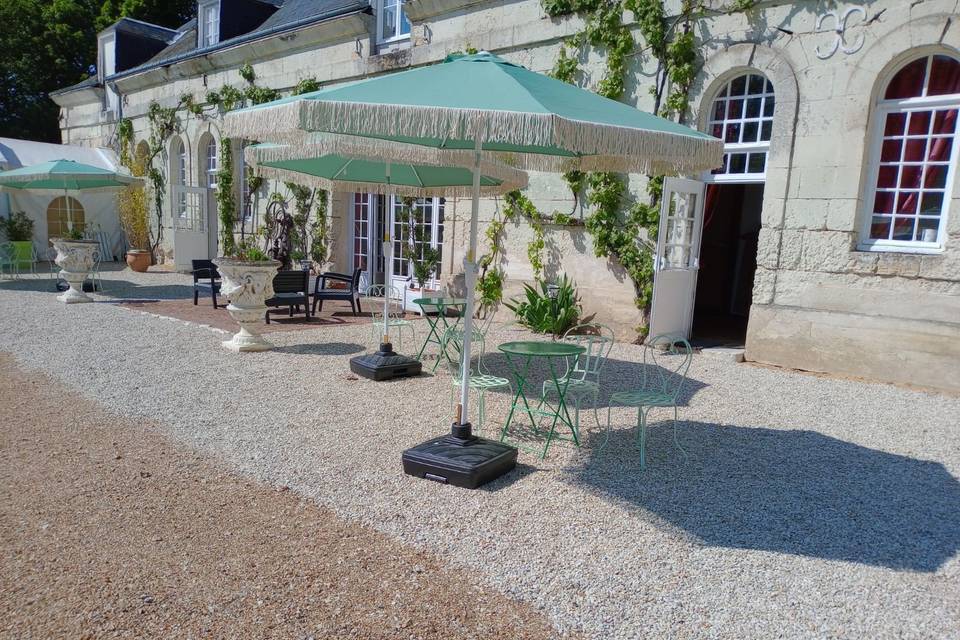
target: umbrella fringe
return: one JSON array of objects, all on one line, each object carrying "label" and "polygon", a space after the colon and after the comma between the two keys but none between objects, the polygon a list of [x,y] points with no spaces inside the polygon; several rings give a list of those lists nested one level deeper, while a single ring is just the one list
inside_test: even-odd
[{"label": "umbrella fringe", "polygon": [[[371,193],[382,195],[394,194],[399,196],[426,197],[468,198],[473,196],[473,185],[451,186],[421,187],[409,185],[365,182],[361,181],[332,180],[319,176],[260,164],[259,170],[263,177],[331,191]],[[481,185],[480,196],[494,196],[527,187],[526,175],[522,173],[523,179],[519,181],[506,180],[498,185]]]},{"label": "umbrella fringe", "polygon": [[[586,170],[653,173],[691,173],[715,168],[722,164],[723,142],[709,136],[615,126],[565,118],[551,114],[456,109],[402,105],[302,100],[274,107],[234,112],[227,115],[226,129],[244,137],[294,145],[302,143],[305,131],[321,131],[357,137],[372,136],[391,136],[402,130],[405,137],[470,141],[478,137],[506,144],[544,147],[545,151],[558,148],[577,153],[582,157],[566,157],[535,153],[485,152],[485,156],[501,159],[518,168],[549,171]],[[429,163],[443,150],[428,146],[397,143],[365,137],[369,149],[388,150],[407,161]]]},{"label": "umbrella fringe", "polygon": [[[456,166],[471,169],[474,163],[474,153],[470,151],[446,151],[433,148],[354,136],[323,134],[307,134],[301,132],[298,141],[281,145],[257,145],[246,147],[244,154],[245,161],[252,166],[266,168],[266,163],[296,160],[307,160],[332,154],[383,163],[385,158],[404,158],[396,160],[396,164],[407,164],[437,166]],[[522,188],[526,186],[528,179],[524,171],[508,165],[494,157],[481,157],[481,175],[510,183],[515,188]]]}]

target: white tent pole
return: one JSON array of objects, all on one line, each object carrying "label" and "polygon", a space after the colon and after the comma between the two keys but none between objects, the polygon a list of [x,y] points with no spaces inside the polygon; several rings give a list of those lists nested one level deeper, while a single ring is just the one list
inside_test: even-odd
[{"label": "white tent pole", "polygon": [[462,347],[461,377],[462,383],[460,405],[458,409],[459,425],[469,423],[469,385],[474,307],[474,291],[477,267],[476,262],[480,192],[482,140],[478,133],[475,143],[475,152],[473,172],[473,194],[470,225],[469,248],[464,260],[465,285],[466,289],[466,304],[463,321],[464,331]]},{"label": "white tent pole", "polygon": [[[385,266],[385,280],[383,290],[384,297],[383,340],[385,344],[390,342],[388,335],[389,331],[389,300],[391,287],[392,285],[390,275],[392,268],[392,245],[390,238],[389,222],[386,220],[387,216],[385,214],[385,221],[384,246],[383,244],[385,259],[387,263]],[[388,187],[391,182],[391,165],[388,160],[386,163],[386,180]],[[369,205],[372,204],[372,196],[368,198],[368,223],[372,221],[374,210]],[[388,196],[388,206],[392,209],[394,197],[392,193]],[[375,226],[371,224],[371,229]]]}]

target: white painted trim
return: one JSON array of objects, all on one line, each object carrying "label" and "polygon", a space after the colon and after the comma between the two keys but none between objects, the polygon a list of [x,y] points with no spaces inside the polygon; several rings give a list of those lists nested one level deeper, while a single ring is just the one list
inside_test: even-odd
[{"label": "white painted trim", "polygon": [[[400,34],[387,38],[382,38],[383,25],[384,0],[372,0],[371,4],[373,5],[374,11],[376,18],[376,43],[378,46],[394,44],[403,41],[409,40],[411,36],[409,31],[404,34]],[[397,16],[397,23],[393,26],[399,31],[404,4],[404,0],[397,0],[398,11]]]},{"label": "white painted trim", "polygon": [[[960,160],[960,121],[955,127],[952,146],[944,188],[944,194],[937,234],[938,242],[932,243],[913,241],[870,239],[870,232],[873,216],[873,207],[879,174],[883,135],[887,117],[890,113],[920,111],[935,109],[960,109],[960,95],[953,95],[890,100],[879,99],[874,108],[872,123],[873,131],[869,132],[870,146],[867,178],[863,194],[858,247],[859,251],[928,254],[938,254],[944,252],[947,233],[947,221],[949,216],[958,164]],[[921,56],[909,59],[892,69],[883,80],[881,96],[885,93],[891,81],[900,71]],[[923,91],[927,90],[933,55],[948,55],[947,53],[922,53],[928,59]],[[895,201],[892,223],[895,218],[896,202]],[[904,138],[909,138],[905,129]],[[920,203],[916,206],[919,213]]]},{"label": "white painted trim", "polygon": [[[200,0],[198,3],[197,20],[197,31],[198,37],[197,48],[202,48],[218,44],[220,40],[222,10],[220,0]],[[215,7],[217,12],[217,32],[213,42],[207,43],[208,36],[207,27],[206,12],[210,7]]]}]

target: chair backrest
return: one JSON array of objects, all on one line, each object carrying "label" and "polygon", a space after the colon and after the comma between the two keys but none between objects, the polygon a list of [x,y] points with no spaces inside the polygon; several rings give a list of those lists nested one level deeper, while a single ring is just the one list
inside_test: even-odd
[{"label": "chair backrest", "polygon": [[647,340],[644,345],[643,377],[642,386],[644,390],[661,392],[673,398],[674,402],[678,400],[691,363],[693,350],[688,341],[684,338],[665,334],[661,334]]},{"label": "chair backrest", "polygon": [[14,252],[14,248],[12,244],[4,242],[0,242],[0,261],[3,261],[4,263],[8,263],[13,261]]},{"label": "chair backrest", "polygon": [[615,343],[615,336],[613,330],[604,325],[595,323],[587,323],[572,327],[564,333],[560,340],[578,345],[585,349],[584,353],[580,355],[568,370],[568,377],[599,382],[600,374]]},{"label": "chair backrest", "polygon": [[359,293],[359,288],[361,276],[363,272],[362,268],[356,268],[354,271],[351,279],[350,288],[351,293]]},{"label": "chair backrest", "polygon": [[397,287],[393,286],[387,287],[381,284],[369,286],[366,291],[365,296],[368,300],[367,307],[369,309],[374,322],[383,320],[383,298],[385,290],[389,296],[389,305],[388,310],[389,314],[392,319],[399,319],[403,316],[402,307],[402,293]]},{"label": "chair backrest", "polygon": [[280,271],[274,276],[273,283],[274,293],[307,293],[309,285],[309,271],[295,270]]},{"label": "chair backrest", "polygon": [[[453,349],[452,353],[462,354],[464,335],[462,324],[447,328],[441,337],[442,350]],[[471,351],[471,374],[484,373],[482,362],[485,351],[485,335],[474,330]],[[452,376],[458,379],[460,378],[460,357],[452,361],[448,361],[447,366]]]},{"label": "chair backrest", "polygon": [[[205,259],[193,259],[191,262],[191,268],[193,272],[193,278],[195,283],[201,278],[208,278],[219,279],[220,275],[215,264],[211,260]],[[206,272],[196,273],[201,270],[207,270]]]}]

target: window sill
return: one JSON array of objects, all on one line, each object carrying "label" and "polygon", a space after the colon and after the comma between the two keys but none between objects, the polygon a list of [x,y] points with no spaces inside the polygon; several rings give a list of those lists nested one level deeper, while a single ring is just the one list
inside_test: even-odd
[{"label": "window sill", "polygon": [[861,244],[857,245],[856,251],[867,253],[890,253],[920,255],[940,255],[945,252],[945,248],[941,246],[934,247],[926,246],[920,246],[914,247],[898,245],[872,244]]},{"label": "window sill", "polygon": [[411,45],[411,38],[409,33],[405,35],[394,39],[376,42],[376,55],[380,55],[394,52],[400,50],[409,48]]}]

